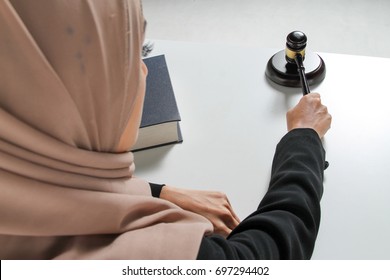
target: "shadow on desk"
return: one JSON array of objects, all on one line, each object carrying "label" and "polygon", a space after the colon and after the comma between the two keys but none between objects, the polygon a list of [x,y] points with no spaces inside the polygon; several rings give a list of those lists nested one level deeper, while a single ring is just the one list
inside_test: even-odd
[{"label": "shadow on desk", "polygon": [[[285,99],[284,100],[284,107],[280,106],[279,100],[274,107],[278,109],[278,113],[285,112],[286,112],[297,104],[297,97],[299,97],[303,96],[302,89],[300,88],[292,87],[288,87],[276,84],[264,76],[264,80],[267,85],[275,91],[280,93],[284,95]],[[311,86],[311,92],[317,92],[316,88],[320,85],[314,85],[316,86]]]},{"label": "shadow on desk", "polygon": [[153,170],[155,170],[156,167],[160,165],[163,160],[169,153],[173,148],[175,146],[173,143],[172,145],[168,145],[154,148],[151,149],[134,152],[135,164],[137,170],[142,170],[143,172],[147,172]]}]

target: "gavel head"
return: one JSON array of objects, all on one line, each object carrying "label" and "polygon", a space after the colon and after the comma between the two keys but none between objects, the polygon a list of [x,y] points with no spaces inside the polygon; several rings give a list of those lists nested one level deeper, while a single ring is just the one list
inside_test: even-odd
[{"label": "gavel head", "polygon": [[298,55],[302,57],[302,60],[297,60],[300,64],[304,59],[304,67],[307,81],[309,85],[314,85],[320,83],[325,78],[326,70],[325,64],[320,56],[312,52],[306,50],[307,37],[302,31],[294,31],[287,35],[286,42],[286,46],[285,50],[281,50],[272,56],[269,60],[267,64],[265,73],[268,79],[280,85],[290,87],[301,87],[300,76],[296,62],[296,58]]},{"label": "gavel head", "polygon": [[303,32],[299,31],[294,31],[287,35],[286,42],[285,57],[287,62],[290,63],[295,64],[295,58],[297,54],[301,54],[303,61],[305,57],[305,51],[306,47],[307,39],[306,35]]}]

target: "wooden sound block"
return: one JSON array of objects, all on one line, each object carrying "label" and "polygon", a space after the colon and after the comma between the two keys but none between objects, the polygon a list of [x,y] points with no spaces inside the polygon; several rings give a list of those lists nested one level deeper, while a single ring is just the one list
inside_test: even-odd
[{"label": "wooden sound block", "polygon": [[[266,70],[265,74],[270,80],[280,85],[290,87],[301,87],[300,77],[297,68],[296,64],[291,63],[287,63],[285,56],[285,52],[286,51],[282,50],[271,57],[267,64]],[[305,54],[304,64],[306,77],[309,85],[314,85],[320,83],[325,77],[326,70],[324,61],[320,56],[314,53],[310,53],[310,52]]]}]

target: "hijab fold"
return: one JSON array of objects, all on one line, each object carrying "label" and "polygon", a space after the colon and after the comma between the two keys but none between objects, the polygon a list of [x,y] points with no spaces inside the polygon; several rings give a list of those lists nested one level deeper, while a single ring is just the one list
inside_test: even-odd
[{"label": "hijab fold", "polygon": [[[72,259],[185,259],[196,257],[202,237],[212,229],[211,224],[203,217],[183,210],[169,202],[151,197],[149,183],[134,176],[134,158],[132,153],[116,153],[117,146],[128,122],[139,122],[139,117],[132,114],[137,104],[136,100],[143,82],[141,72],[141,51],[144,28],[144,21],[140,2],[136,0],[86,0],[82,1],[50,0],[25,1],[21,0],[0,0],[0,259],[45,259],[49,258]],[[131,133],[136,138],[137,130]]]}]

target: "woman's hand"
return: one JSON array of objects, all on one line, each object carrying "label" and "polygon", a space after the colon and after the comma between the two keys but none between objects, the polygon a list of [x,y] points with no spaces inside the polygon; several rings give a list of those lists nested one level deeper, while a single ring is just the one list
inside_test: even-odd
[{"label": "woman's hand", "polygon": [[328,112],[327,107],[322,104],[320,96],[318,93],[310,93],[301,98],[298,104],[293,108],[287,112],[287,121],[288,131],[297,128],[311,128],[315,130],[318,134],[321,139],[330,128],[332,117]]},{"label": "woman's hand", "polygon": [[226,195],[220,192],[183,189],[181,189],[169,186],[164,186],[161,191],[160,198],[171,202],[184,209],[201,215],[208,219],[214,225],[214,232],[225,237],[238,225],[239,219],[234,212]]}]

